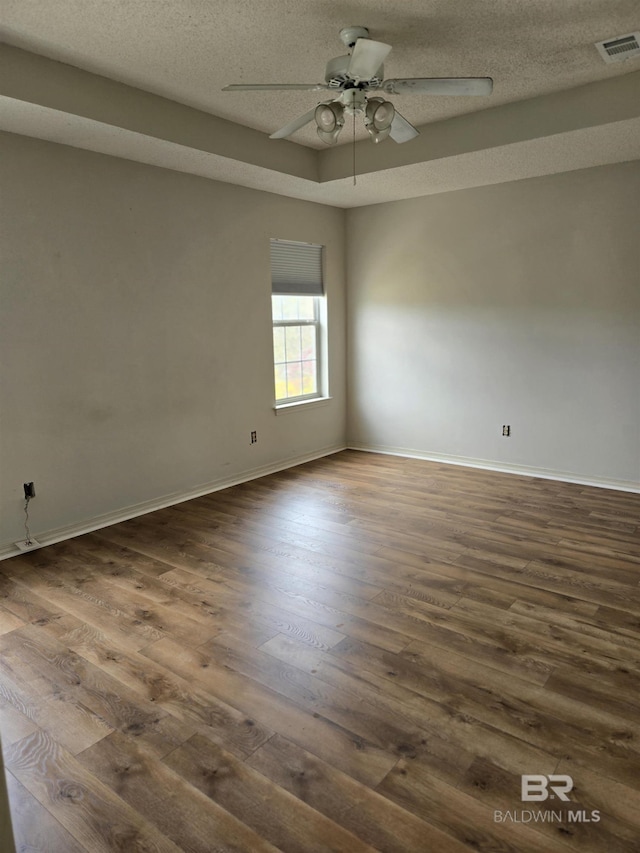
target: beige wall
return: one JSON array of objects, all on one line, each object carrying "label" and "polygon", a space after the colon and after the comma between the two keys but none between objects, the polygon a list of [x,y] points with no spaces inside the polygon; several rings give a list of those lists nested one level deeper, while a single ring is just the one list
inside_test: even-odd
[{"label": "beige wall", "polygon": [[[526,467],[581,479],[639,485],[640,479],[640,162],[622,164],[352,210],[347,213],[348,238],[349,443],[353,445],[469,460],[486,460],[498,466]],[[511,424],[512,438],[501,438],[502,424]]]},{"label": "beige wall", "polygon": [[[0,181],[2,185],[2,287],[0,341],[0,390],[2,405],[0,436],[1,519],[0,546],[23,538],[22,482],[33,479],[38,494],[31,506],[32,535],[75,524],[151,500],[344,444],[345,431],[344,211],[5,133],[0,136]],[[330,347],[330,390],[333,400],[326,406],[281,417],[274,415],[270,318],[269,237],[316,242],[326,246]],[[258,444],[249,446],[249,433],[258,430]]]},{"label": "beige wall", "polygon": [[[639,235],[640,162],[631,163],[344,211],[9,134],[0,135],[0,180],[2,184],[2,298],[0,304],[0,548],[23,537],[22,482],[34,479],[38,496],[31,506],[31,531],[35,535],[248,474],[345,444],[345,435],[352,445],[472,461],[633,486],[640,482],[640,244]],[[330,404],[276,418],[273,411],[268,251],[271,236],[325,243],[330,324]],[[344,235],[348,236],[349,326],[345,329]],[[346,433],[345,378],[349,382],[350,422]],[[512,424],[512,438],[500,437],[502,423]],[[258,429],[258,445],[248,445],[251,429]],[[345,331],[349,337],[349,369],[345,363]]]}]

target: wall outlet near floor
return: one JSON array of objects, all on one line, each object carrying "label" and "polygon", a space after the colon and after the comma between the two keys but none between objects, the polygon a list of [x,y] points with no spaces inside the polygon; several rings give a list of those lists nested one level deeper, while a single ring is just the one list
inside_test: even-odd
[{"label": "wall outlet near floor", "polygon": [[24,491],[24,495],[25,499],[30,499],[35,498],[36,495],[34,481],[23,484]]},{"label": "wall outlet near floor", "polygon": [[510,425],[503,425],[502,430],[502,435],[505,437],[509,437],[511,433],[511,429]]},{"label": "wall outlet near floor", "polygon": [[253,430],[250,434],[250,443],[253,444],[257,443],[257,431]]},{"label": "wall outlet near floor", "polygon": [[37,549],[43,547],[42,544],[33,538],[28,539],[30,540],[22,540],[15,543],[16,547],[18,547],[20,551],[25,552]]}]

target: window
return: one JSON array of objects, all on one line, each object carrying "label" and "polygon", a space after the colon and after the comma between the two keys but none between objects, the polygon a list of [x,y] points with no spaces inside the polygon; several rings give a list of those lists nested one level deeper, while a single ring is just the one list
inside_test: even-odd
[{"label": "window", "polygon": [[314,399],[323,396],[323,319],[325,312],[322,270],[322,246],[279,240],[271,240],[271,247],[273,344],[274,348],[274,377],[276,406]]},{"label": "window", "polygon": [[319,376],[320,332],[319,309],[319,297],[311,296],[294,296],[272,295],[274,356],[275,392],[276,403],[289,402],[319,396],[320,383]]}]

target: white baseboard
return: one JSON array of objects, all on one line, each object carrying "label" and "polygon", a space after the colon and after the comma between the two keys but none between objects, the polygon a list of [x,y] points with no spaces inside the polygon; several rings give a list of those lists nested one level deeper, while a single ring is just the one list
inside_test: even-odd
[{"label": "white baseboard", "polygon": [[350,442],[347,448],[353,450],[419,459],[498,472],[558,481],[635,493],[640,493],[640,484],[632,481],[615,480],[602,478],[586,478],[576,473],[505,463],[500,463],[489,460],[455,456],[437,453],[429,453],[407,448],[378,445],[367,445],[354,442]]},{"label": "white baseboard", "polygon": [[[313,453],[280,461],[256,468],[247,470],[227,479],[214,481],[200,485],[188,491],[177,492],[98,516],[94,518],[37,534],[37,540],[41,547],[47,546],[161,509],[271,474],[345,450],[347,445],[337,445],[319,450]],[[0,547],[0,561],[24,553],[14,544],[8,544]]]}]

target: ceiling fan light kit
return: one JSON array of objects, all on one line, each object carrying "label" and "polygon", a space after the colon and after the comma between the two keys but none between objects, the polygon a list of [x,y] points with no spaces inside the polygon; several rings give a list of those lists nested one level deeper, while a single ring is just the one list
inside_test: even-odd
[{"label": "ceiling fan light kit", "polygon": [[317,132],[320,139],[327,144],[332,145],[336,143],[339,134],[345,122],[343,105],[337,102],[321,103],[316,107],[314,115],[317,127]]},{"label": "ceiling fan light kit", "polygon": [[368,100],[365,111],[364,122],[367,129],[373,142],[378,143],[387,138],[390,134],[393,121],[395,117],[395,108],[391,103],[380,98],[375,97]]},{"label": "ceiling fan light kit", "polygon": [[493,81],[490,77],[448,78],[404,78],[384,80],[384,61],[392,49],[390,45],[370,39],[368,28],[359,26],[350,26],[340,30],[340,39],[351,53],[329,60],[326,67],[324,83],[308,84],[235,84],[225,87],[223,91],[305,90],[310,91],[328,90],[339,93],[332,101],[324,102],[281,128],[269,137],[275,139],[286,138],[315,119],[318,136],[325,144],[334,145],[345,122],[344,115],[362,115],[368,132],[373,142],[377,143],[390,136],[396,143],[404,143],[419,135],[419,131],[399,113],[391,103],[379,97],[367,97],[367,93],[379,90],[391,95],[418,94],[453,96],[486,96],[492,93]]}]

